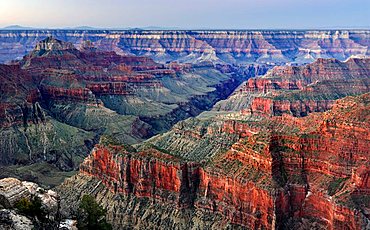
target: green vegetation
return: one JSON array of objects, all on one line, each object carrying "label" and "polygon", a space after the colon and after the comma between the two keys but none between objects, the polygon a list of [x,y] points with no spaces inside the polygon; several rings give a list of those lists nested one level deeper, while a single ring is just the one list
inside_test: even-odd
[{"label": "green vegetation", "polygon": [[337,192],[343,187],[344,183],[348,178],[338,178],[340,179],[335,179],[332,181],[330,183],[328,187],[328,194],[331,196],[335,194]]},{"label": "green vegetation", "polygon": [[91,195],[84,195],[80,203],[78,213],[79,213],[78,218],[78,223],[77,225],[78,229],[83,230],[111,230],[112,228],[111,224],[107,223],[105,218],[106,212],[106,210],[99,205]]},{"label": "green vegetation", "polygon": [[122,145],[122,143],[120,142],[115,138],[111,136],[105,135],[104,135],[100,137],[100,139],[99,143],[105,146],[112,145]]},{"label": "green vegetation", "polygon": [[124,144],[118,140],[114,137],[109,135],[104,135],[100,137],[100,139],[99,143],[107,147],[111,146],[109,145],[116,146],[122,146],[124,150],[128,151],[129,152],[136,152],[136,149],[130,145],[128,144]]},{"label": "green vegetation", "polygon": [[141,149],[142,147],[141,151],[142,150],[154,149],[166,154],[173,156],[178,157],[178,156],[163,148],[158,147],[157,145],[150,143],[146,142],[142,145]]},{"label": "green vegetation", "polygon": [[42,218],[45,216],[45,212],[42,207],[42,203],[40,198],[36,196],[30,199],[26,198],[23,198],[16,202],[15,207],[15,208],[19,210],[19,212],[23,214],[31,217],[35,217]]},{"label": "green vegetation", "polygon": [[313,133],[303,133],[302,135],[301,133],[301,138],[306,139],[319,139],[320,137],[320,135]]}]

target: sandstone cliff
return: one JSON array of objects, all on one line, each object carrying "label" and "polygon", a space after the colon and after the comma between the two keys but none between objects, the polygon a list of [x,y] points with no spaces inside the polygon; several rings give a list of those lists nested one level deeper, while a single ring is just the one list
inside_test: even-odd
[{"label": "sandstone cliff", "polygon": [[227,99],[219,102],[214,106],[213,110],[220,111],[242,111],[246,113],[256,113],[268,115],[281,115],[285,113],[297,116],[305,116],[310,113],[315,112],[322,112],[330,109],[333,105],[335,100],[351,95],[357,95],[369,92],[370,59],[366,58],[351,58],[343,62],[333,59],[319,59],[310,64],[301,66],[279,66],[275,67],[265,75],[261,77],[251,78],[236,89],[232,95]]},{"label": "sandstone cliff", "polygon": [[[178,222],[182,228],[195,228],[200,226],[208,228],[225,228],[235,226],[257,229],[291,228],[354,229],[365,229],[369,226],[369,204],[360,200],[367,200],[369,195],[368,171],[369,121],[369,93],[358,97],[347,97],[336,102],[328,112],[312,114],[303,118],[298,118],[287,115],[268,118],[251,116],[247,119],[233,119],[223,116],[224,127],[216,132],[240,136],[229,147],[209,156],[206,162],[185,153],[198,147],[182,137],[180,132],[188,132],[188,139],[196,139],[213,132],[212,123],[203,125],[209,128],[203,131],[192,128],[193,132],[186,131],[186,126],[178,126],[174,131],[185,145],[165,145],[166,141],[173,142],[167,135],[156,137],[155,145],[142,145],[138,151],[103,140],[91,153],[81,166],[80,173],[57,188],[63,191],[68,203],[78,200],[78,196],[73,189],[94,194],[109,211],[108,217],[116,226],[149,227],[156,223],[164,228],[173,227]],[[117,207],[135,207],[135,205],[146,207],[143,212],[116,211]],[[152,214],[160,217],[156,220],[151,218]],[[187,148],[181,149],[188,144]]]}]

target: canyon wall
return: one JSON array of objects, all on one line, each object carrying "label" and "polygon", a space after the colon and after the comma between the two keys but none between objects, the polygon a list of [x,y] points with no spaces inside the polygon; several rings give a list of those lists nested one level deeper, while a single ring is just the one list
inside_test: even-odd
[{"label": "canyon wall", "polygon": [[[99,50],[90,45],[79,50],[74,47],[72,43],[59,40],[54,37],[48,37],[34,45],[34,49],[21,59],[10,64],[0,64],[1,95],[0,100],[0,144],[0,168],[4,169],[0,175],[5,176],[17,176],[41,183],[37,178],[47,178],[49,174],[42,171],[47,170],[60,172],[76,170],[83,159],[101,135],[109,135],[123,143],[134,144],[150,137],[157,133],[166,131],[178,121],[193,116],[212,107],[215,102],[228,96],[244,79],[267,70],[268,67],[261,67],[250,65],[244,67],[207,63],[194,65],[177,63],[159,64],[148,57],[122,56],[112,51]],[[61,175],[57,182],[52,179],[52,185],[58,184]]]},{"label": "canyon wall", "polygon": [[61,40],[72,42],[79,49],[91,45],[105,51],[114,51],[121,54],[147,55],[160,62],[174,61],[187,62],[197,62],[204,61],[234,63],[272,63],[276,64],[295,63],[309,63],[318,58],[335,58],[339,60],[344,60],[353,55],[360,55],[365,56],[369,55],[370,34],[368,30],[269,30],[205,31],[140,31],[130,30],[126,31],[104,30],[93,30],[89,31],[77,30],[29,30],[21,31],[1,30],[0,35],[0,62],[6,62],[16,59],[20,59],[34,48],[38,41],[42,40],[49,36],[53,36]]},{"label": "canyon wall", "polygon": [[[159,223],[161,228],[174,227],[177,220],[184,229],[201,226],[215,230],[216,226],[207,222],[214,221],[219,228],[240,227],[251,229],[308,229],[312,228],[327,229],[365,229],[370,226],[369,213],[369,203],[363,202],[369,198],[368,168],[369,141],[369,93],[356,97],[347,97],[336,102],[328,112],[312,114],[301,119],[287,115],[264,118],[253,116],[243,120],[224,117],[219,122],[223,123],[216,132],[208,123],[207,133],[221,132],[227,135],[240,135],[226,150],[219,151],[205,160],[195,158],[186,154],[191,148],[183,137],[182,144],[176,152],[163,144],[167,138],[170,143],[169,135],[162,135],[148,141],[151,145],[144,143],[137,151],[125,145],[117,145],[103,138],[81,165],[79,174],[68,180],[58,188],[65,194],[66,204],[70,204],[77,200],[80,192],[73,194],[73,189],[78,189],[83,193],[90,193],[96,196],[100,202],[108,208],[108,217],[117,229],[123,226],[132,226],[141,227]],[[144,205],[150,210],[135,214],[116,210],[109,205],[114,204],[130,207],[133,203]],[[177,137],[181,139],[181,130],[186,132],[186,124],[174,127]],[[199,135],[206,135],[204,131],[195,129],[189,139],[199,139]],[[147,215],[158,215],[163,222],[150,222]],[[187,213],[188,216],[168,216],[169,209],[176,213]],[[110,200],[115,194],[121,196],[115,200]],[[154,139],[165,139],[160,142]],[[206,214],[208,221],[203,219]]]},{"label": "canyon wall", "polygon": [[[91,192],[108,210],[107,218],[118,228],[122,226],[141,228],[191,228],[310,229],[369,229],[369,145],[369,89],[370,63],[368,58],[347,58],[353,55],[368,56],[369,31],[84,31],[0,31],[0,38],[4,61],[24,55],[31,43],[35,48],[20,60],[7,65],[0,65],[1,95],[0,100],[1,150],[1,174],[11,172],[21,176],[45,177],[56,172],[75,170],[81,161],[80,173],[59,186],[64,202],[61,207],[66,214],[73,215],[82,194]],[[248,79],[259,74],[263,74],[273,65],[294,62],[283,67],[276,67],[263,77]],[[159,133],[141,144],[136,143]],[[321,57],[336,57],[342,61]],[[209,111],[216,102],[225,98]],[[293,65],[314,62],[303,66]],[[101,142],[95,146],[100,136]],[[43,36],[47,37],[36,44]],[[82,159],[93,149],[88,157]]]},{"label": "canyon wall", "polygon": [[369,92],[370,58],[350,58],[343,62],[333,59],[323,59],[319,58],[313,63],[301,66],[274,66],[268,73],[263,76],[249,79],[241,84],[228,99],[217,103],[213,110],[220,111],[242,111],[245,113],[255,113],[267,115],[274,115],[291,114],[298,117],[308,115],[309,113],[326,111],[331,108],[336,100],[351,95],[357,95]]}]

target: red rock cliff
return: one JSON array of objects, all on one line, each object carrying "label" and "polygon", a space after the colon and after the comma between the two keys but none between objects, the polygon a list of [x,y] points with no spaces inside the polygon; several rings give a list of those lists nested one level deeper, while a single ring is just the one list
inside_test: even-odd
[{"label": "red rock cliff", "polygon": [[[236,121],[226,121],[221,131],[231,133],[238,133],[240,138],[227,152],[216,156],[208,164],[191,162],[152,148],[137,152],[127,151],[124,146],[104,145],[97,145],[81,166],[80,172],[99,179],[114,193],[132,194],[138,197],[147,197],[161,202],[177,204],[177,208],[194,208],[199,211],[206,211],[219,214],[234,224],[256,229],[291,228],[320,226],[326,229],[363,229],[369,219],[369,204],[360,203],[370,195],[369,172],[369,109],[370,95],[366,94],[360,97],[349,97],[338,101],[329,112],[313,114],[303,118],[298,118],[286,115],[279,117],[264,118],[254,123],[240,123]],[[309,221],[301,222],[304,218]]]}]

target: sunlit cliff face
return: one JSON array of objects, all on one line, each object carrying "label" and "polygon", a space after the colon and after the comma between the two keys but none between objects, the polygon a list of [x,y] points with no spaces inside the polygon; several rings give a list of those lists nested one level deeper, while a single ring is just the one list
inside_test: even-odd
[{"label": "sunlit cliff face", "polygon": [[[70,195],[74,185],[79,189],[95,188],[91,192],[107,205],[113,201],[102,194],[120,194],[125,196],[120,201],[116,201],[115,205],[138,203],[145,206],[145,199],[149,199],[158,206],[155,213],[163,218],[162,226],[172,226],[172,215],[168,215],[168,210],[194,210],[189,215],[198,221],[187,222],[181,217],[177,219],[182,227],[197,225],[213,226],[202,217],[202,213],[207,213],[208,217],[224,228],[231,224],[238,226],[267,228],[298,226],[304,227],[317,226],[330,229],[362,229],[367,223],[367,218],[351,205],[367,209],[368,205],[361,202],[361,197],[367,197],[369,185],[369,175],[366,158],[368,138],[366,118],[360,117],[369,107],[369,93],[358,97],[348,97],[337,101],[332,110],[324,113],[316,113],[299,119],[288,115],[245,121],[225,121],[221,131],[226,135],[240,134],[240,138],[225,152],[219,154],[205,162],[190,161],[181,155],[169,154],[156,148],[146,148],[134,153],[124,147],[104,142],[95,146],[89,157],[82,163],[79,174],[60,187]],[[113,223],[119,223],[123,219],[109,206],[109,217]],[[150,224],[144,215],[137,214],[134,218],[144,225]],[[195,138],[199,141],[206,137],[188,136],[190,140]],[[178,138],[186,127],[176,131]],[[189,148],[184,135],[182,142]],[[127,217],[132,214],[122,211]],[[146,206],[147,210],[152,210],[152,206]],[[270,124],[272,128],[268,128],[265,124]],[[157,138],[166,139],[166,135]],[[351,162],[350,168],[346,162]]]}]

